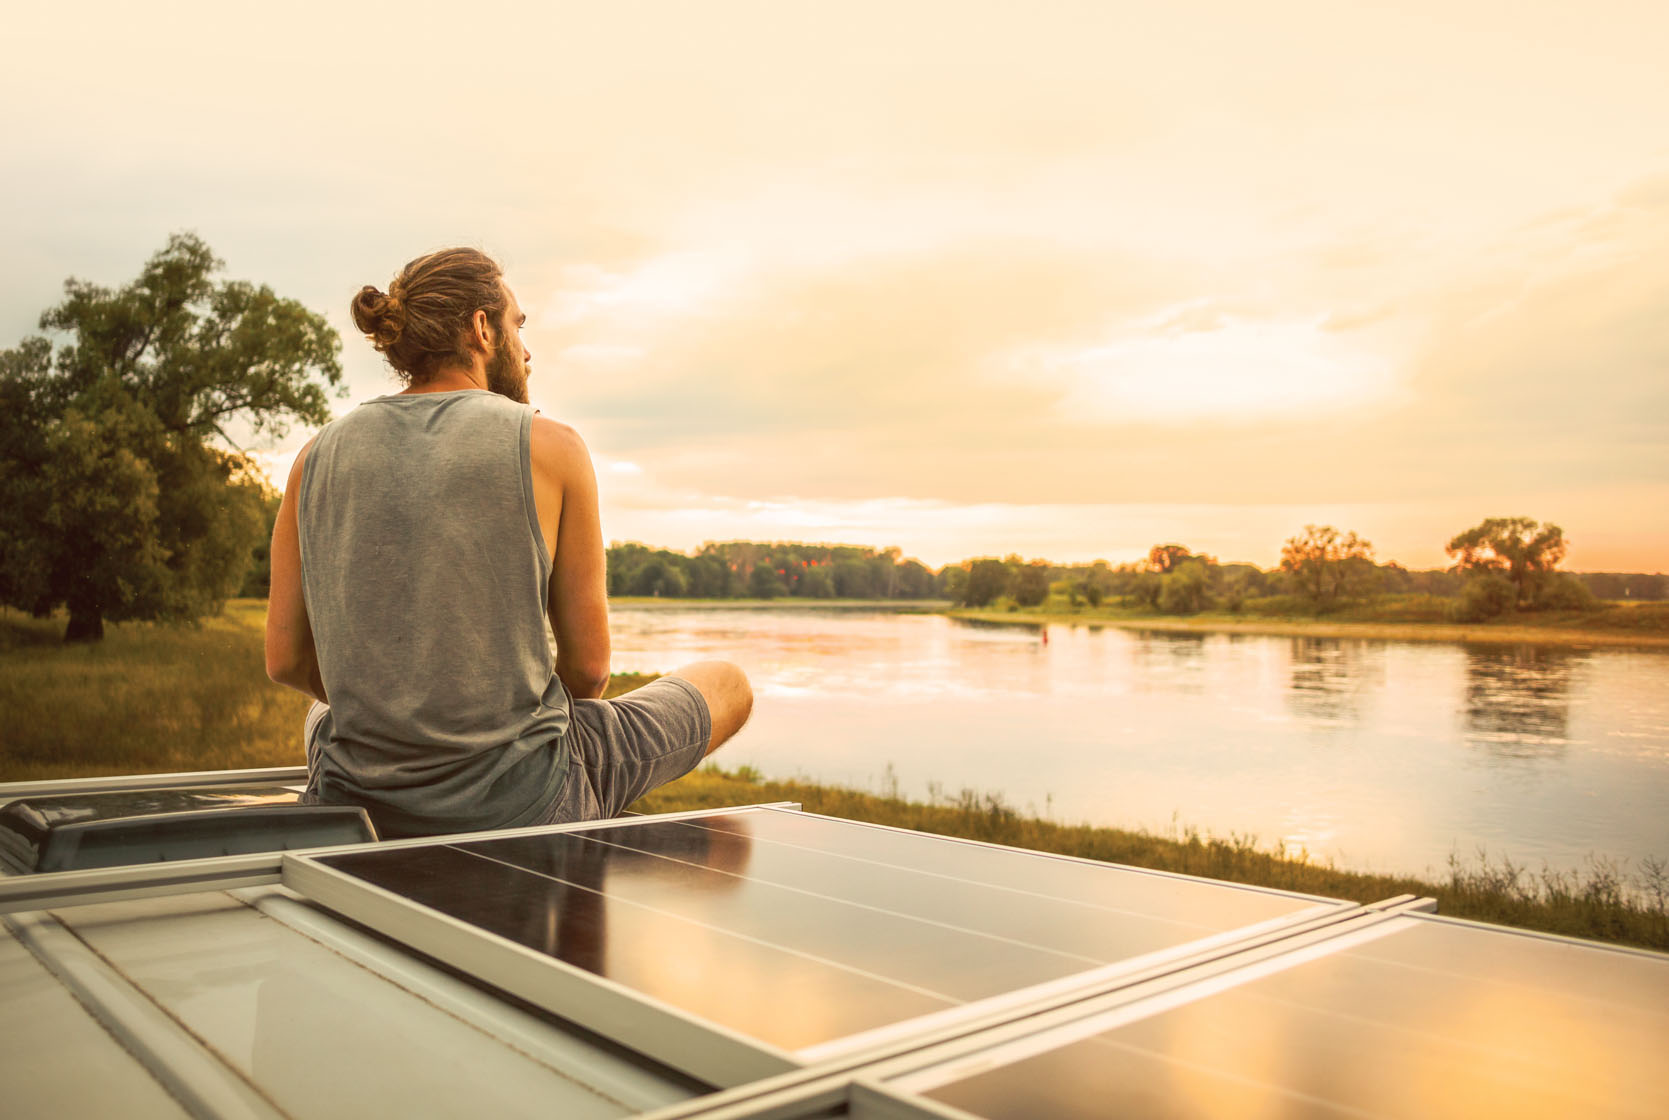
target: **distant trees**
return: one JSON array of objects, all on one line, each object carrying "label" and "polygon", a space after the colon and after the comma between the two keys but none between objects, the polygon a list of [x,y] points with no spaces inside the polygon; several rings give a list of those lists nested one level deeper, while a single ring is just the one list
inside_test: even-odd
[{"label": "distant trees", "polygon": [[1455,570],[1466,577],[1459,614],[1464,618],[1477,619],[1492,617],[1513,609],[1585,609],[1593,605],[1594,595],[1582,581],[1555,570],[1566,554],[1566,544],[1561,527],[1524,517],[1490,518],[1453,538],[1445,550],[1456,561]]},{"label": "distant trees", "polygon": [[237,419],[254,433],[281,433],[290,421],[322,425],[329,417],[325,388],[341,383],[337,337],[324,318],[262,286],[213,279],[222,264],[198,237],[180,233],[146,263],[137,279],[115,290],[72,279],[64,283],[65,300],[42,314],[38,325],[52,337],[30,337],[0,355],[0,602],[42,615],[67,606],[66,640],[98,640],[106,619],[193,619],[211,611],[240,587],[263,529],[271,491],[247,457],[229,448],[228,424]]},{"label": "distant trees", "polygon": [[[934,571],[894,550],[787,542],[709,542],[693,555],[620,543],[608,549],[608,584],[610,595],[824,599],[944,599],[967,607],[1094,609],[1110,603],[1157,613],[1187,615],[1212,610],[1280,615],[1318,613],[1382,592],[1407,597],[1395,612],[1422,621],[1481,618],[1517,607],[1579,608],[1593,603],[1590,587],[1611,597],[1659,598],[1669,591],[1669,581],[1658,575],[1590,574],[1579,579],[1549,570],[1564,546],[1560,531],[1523,519],[1492,519],[1450,542],[1462,560],[1451,570],[1410,571],[1394,563],[1376,565],[1370,541],[1328,525],[1310,525],[1284,543],[1280,567],[1267,571],[1247,563],[1224,563],[1176,542],[1156,545],[1138,562],[1059,565],[1014,554],[969,560]],[[1511,576],[1516,556],[1528,589],[1522,602]]]},{"label": "distant trees", "polygon": [[1489,518],[1451,539],[1446,548],[1447,554],[1454,559],[1457,570],[1472,577],[1499,576],[1512,586],[1513,593],[1512,607],[1521,607],[1530,603],[1538,588],[1547,582],[1546,578],[1563,559],[1566,549],[1562,528],[1550,523],[1543,524],[1525,517]]},{"label": "distant trees", "polygon": [[1034,607],[1042,604],[1048,598],[1050,587],[1050,573],[1049,564],[1042,562],[1034,562],[1024,566],[1014,573],[1012,596],[1019,607]]},{"label": "distant trees", "polygon": [[1597,599],[1612,600],[1661,601],[1669,592],[1669,578],[1657,573],[1619,573],[1599,572],[1576,574],[1578,578]]},{"label": "distant trees", "polygon": [[1211,573],[1204,559],[1191,557],[1176,564],[1173,570],[1161,577],[1158,604],[1159,610],[1169,614],[1195,614],[1212,605]]},{"label": "distant trees", "polygon": [[1343,598],[1364,594],[1372,588],[1378,577],[1372,558],[1372,545],[1352,532],[1343,533],[1331,526],[1306,525],[1303,533],[1288,539],[1282,547],[1281,570],[1287,573],[1306,596],[1316,603],[1329,604]]},{"label": "distant trees", "polygon": [[1149,552],[1147,563],[1149,570],[1162,575],[1172,572],[1193,556],[1186,547],[1178,544],[1155,545]]},{"label": "distant trees", "polygon": [[1007,591],[1009,580],[1009,568],[1000,560],[987,558],[974,561],[969,569],[967,583],[961,601],[965,605],[975,607],[988,606]]},{"label": "distant trees", "polygon": [[773,599],[786,593],[787,589],[782,572],[763,564],[755,567],[749,578],[748,591],[751,597],[765,599]]},{"label": "distant trees", "polygon": [[941,585],[941,577],[917,561],[903,559],[898,549],[878,550],[853,546],[735,541],[707,543],[693,555],[631,543],[615,543],[607,549],[607,585],[610,596],[718,598],[793,598],[926,599],[951,596]]}]

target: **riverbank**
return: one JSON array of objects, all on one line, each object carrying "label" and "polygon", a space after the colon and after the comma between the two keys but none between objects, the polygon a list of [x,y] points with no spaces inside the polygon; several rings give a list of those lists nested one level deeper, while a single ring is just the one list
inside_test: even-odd
[{"label": "riverbank", "polygon": [[694,610],[844,610],[910,614],[941,613],[951,604],[944,600],[828,599],[817,599],[798,597],[783,597],[768,599],[669,598],[638,596],[611,596],[608,603],[612,607]]},{"label": "riverbank", "polygon": [[1609,607],[1595,612],[1552,612],[1539,616],[1519,616],[1471,624],[1441,621],[1353,618],[1347,613],[1317,617],[1289,616],[1262,617],[1216,612],[1187,616],[1166,615],[1113,607],[1094,608],[988,609],[951,608],[945,612],[952,618],[983,623],[1036,626],[1062,624],[1181,633],[1211,633],[1376,640],[1626,647],[1669,650],[1669,604]]},{"label": "riverbank", "polygon": [[734,773],[709,765],[640,799],[632,808],[647,813],[785,801],[798,803],[807,811],[909,829],[1097,860],[1367,903],[1405,893],[1435,897],[1442,915],[1669,951],[1669,868],[1654,865],[1631,877],[1601,863],[1585,874],[1535,873],[1508,863],[1453,861],[1447,881],[1359,873],[1265,851],[1247,839],[1214,837],[1189,828],[1172,837],[1121,829],[1066,824],[1021,815],[995,795],[966,792],[929,803],[851,789],[764,778],[745,767]]},{"label": "riverbank", "polygon": [[1613,605],[1594,611],[1571,611],[1509,616],[1482,622],[1458,623],[1446,620],[1447,601],[1417,597],[1414,605],[1395,600],[1344,608],[1325,615],[1206,612],[1189,616],[1167,615],[1147,610],[1114,606],[1070,606],[1056,598],[1037,608],[957,608],[943,600],[777,599],[722,599],[613,597],[609,605],[637,610],[812,610],[865,611],[907,614],[940,613],[965,622],[1034,626],[1054,624],[1202,634],[1210,633],[1403,641],[1626,647],[1669,650],[1669,603]]}]

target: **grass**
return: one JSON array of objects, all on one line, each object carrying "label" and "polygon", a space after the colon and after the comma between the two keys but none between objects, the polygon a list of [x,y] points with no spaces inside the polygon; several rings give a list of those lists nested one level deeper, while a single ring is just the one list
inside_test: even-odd
[{"label": "grass", "polygon": [[[309,700],[266,680],[262,644],[265,601],[241,599],[196,627],[143,624],[110,625],[101,644],[64,646],[62,622],[0,612],[0,781],[295,765],[304,763],[299,731]],[[634,807],[651,812],[774,801],[799,801],[808,811],[1027,848],[1364,902],[1406,893],[1435,896],[1446,915],[1669,950],[1669,866],[1649,860],[1634,876],[1611,864],[1595,863],[1585,875],[1531,872],[1505,861],[1455,861],[1445,882],[1357,873],[1260,849],[1251,838],[1218,838],[1187,829],[1170,835],[1066,824],[1021,815],[997,797],[966,791],[913,802],[898,795],[767,779],[747,766],[730,773],[708,766],[653,793]],[[612,680],[607,695],[628,691],[653,677],[623,673]]]},{"label": "grass", "polygon": [[640,812],[658,812],[782,801],[799,802],[806,811],[925,832],[1366,903],[1406,893],[1434,897],[1443,915],[1669,951],[1669,864],[1651,859],[1632,877],[1613,864],[1596,861],[1584,875],[1546,871],[1536,874],[1504,860],[1453,858],[1446,880],[1358,873],[1260,848],[1252,837],[1210,837],[1190,828],[1169,836],[1122,829],[1065,824],[1020,814],[996,795],[965,790],[924,801],[798,781],[769,780],[747,766],[730,773],[711,764],[646,796],[632,807]]},{"label": "grass", "polygon": [[[222,614],[195,627],[146,623],[106,624],[106,638],[100,643],[64,645],[62,618],[37,620],[13,611],[0,612],[0,781],[304,765],[301,729],[310,699],[267,680],[263,641],[266,601],[232,600]],[[625,673],[611,680],[610,696],[653,678]]]},{"label": "grass", "polygon": [[1602,645],[1669,648],[1669,603],[1607,603],[1592,611],[1513,612],[1484,622],[1458,623],[1448,617],[1450,600],[1425,595],[1395,595],[1347,604],[1320,614],[1298,597],[1288,596],[1249,600],[1240,612],[1211,611],[1189,616],[1165,615],[1149,609],[1109,605],[1074,607],[1057,595],[1036,608],[1014,609],[1007,603],[980,609],[956,609],[948,612],[953,618],[1022,624],[1066,623],[1179,632],[1215,632],[1414,641],[1418,640],[1561,645]]}]

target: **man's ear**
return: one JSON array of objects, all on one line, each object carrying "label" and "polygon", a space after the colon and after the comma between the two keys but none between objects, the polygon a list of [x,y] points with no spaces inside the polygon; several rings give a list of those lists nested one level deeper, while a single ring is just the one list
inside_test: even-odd
[{"label": "man's ear", "polygon": [[473,342],[489,355],[494,352],[495,340],[490,317],[485,309],[478,309],[474,312],[471,322],[471,335]]}]

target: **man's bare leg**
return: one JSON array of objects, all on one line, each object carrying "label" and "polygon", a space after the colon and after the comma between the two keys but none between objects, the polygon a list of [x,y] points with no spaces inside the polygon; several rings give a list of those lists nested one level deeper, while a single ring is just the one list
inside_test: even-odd
[{"label": "man's bare leg", "polygon": [[685,679],[696,687],[706,701],[711,716],[712,734],[705,752],[709,755],[742,728],[751,713],[753,693],[746,676],[738,666],[725,661],[712,660],[692,663],[679,668],[668,675]]}]

